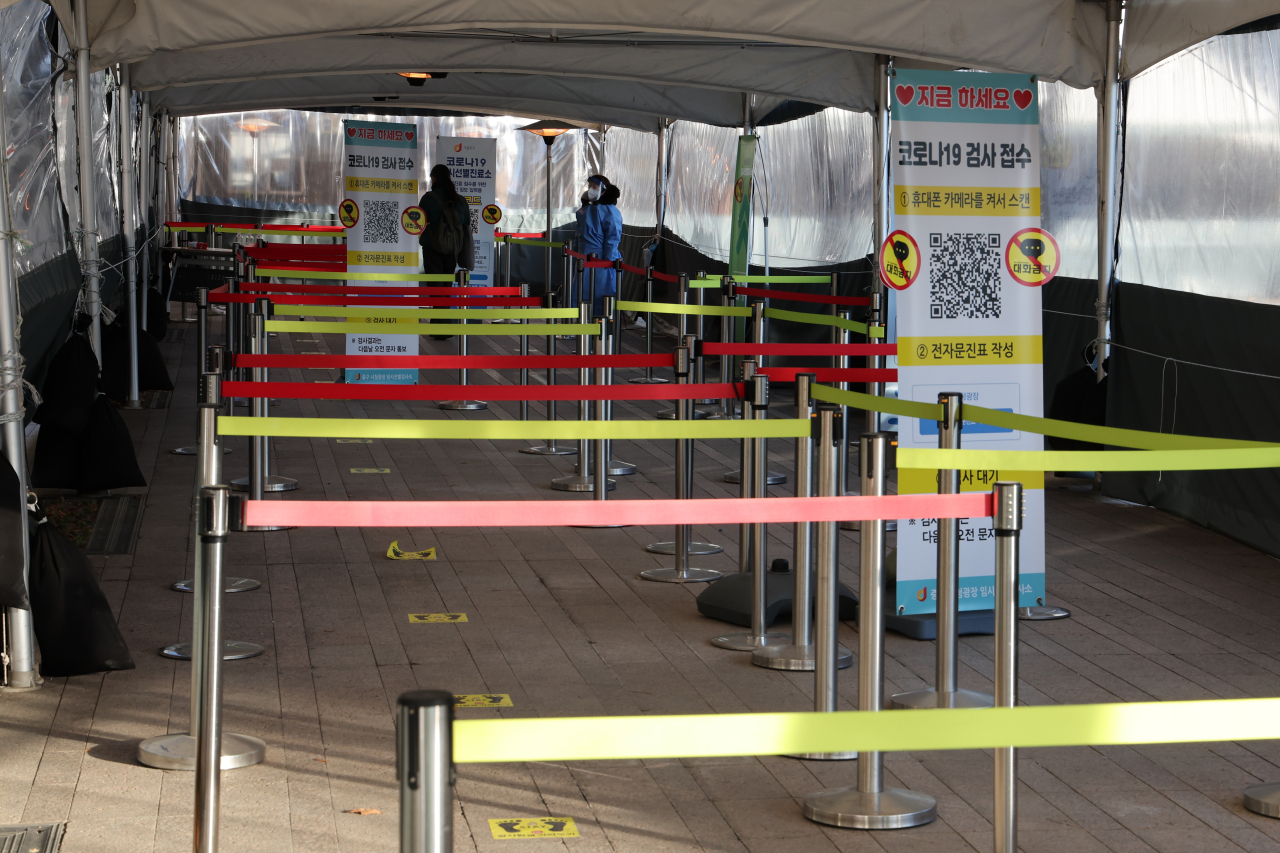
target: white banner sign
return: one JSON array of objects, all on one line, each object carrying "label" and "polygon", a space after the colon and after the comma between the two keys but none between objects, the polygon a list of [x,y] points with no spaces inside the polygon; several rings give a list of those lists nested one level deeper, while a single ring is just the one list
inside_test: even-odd
[{"label": "white banner sign", "polygon": [[[418,204],[420,163],[416,125],[344,120],[343,197],[339,204],[339,217],[347,231],[347,272],[404,274],[421,272],[418,237],[426,223]],[[418,335],[377,334],[348,334],[346,346],[347,355],[418,355]],[[345,369],[347,383],[417,384],[417,369]],[[350,285],[412,286],[405,281],[352,281]],[[353,317],[348,322],[396,324],[396,319]],[[395,307],[395,297],[388,297],[388,305]],[[398,321],[416,324],[415,320]]]},{"label": "white banner sign", "polygon": [[470,277],[472,282],[485,286],[495,285],[493,226],[483,223],[482,210],[487,206],[496,204],[496,186],[497,140],[493,138],[475,138],[437,137],[435,162],[446,166],[449,170],[456,189],[468,202],[470,209],[470,226],[475,245],[475,266]]},{"label": "white banner sign", "polygon": [[[1025,75],[898,70],[892,82],[892,161],[895,229],[880,251],[885,282],[897,289],[899,397],[924,402],[937,402],[939,392],[962,392],[965,403],[1041,417],[1042,411],[1041,282],[1029,270],[1051,252],[1037,236],[1040,223],[1040,168],[1037,83]],[[989,491],[996,480],[1018,480],[1025,485],[1026,513],[1021,542],[1021,606],[1035,606],[1044,597],[1044,496],[1042,471],[961,471],[962,491]],[[933,519],[903,519],[898,528],[896,612],[902,616],[936,611],[937,525]],[[984,610],[994,608],[994,537],[990,519],[960,519],[960,610]],[[964,422],[961,446],[972,449],[1043,450],[1041,435]],[[900,447],[937,447],[938,423],[903,418],[899,435]],[[937,491],[937,471],[900,469],[899,493],[928,493]]]}]

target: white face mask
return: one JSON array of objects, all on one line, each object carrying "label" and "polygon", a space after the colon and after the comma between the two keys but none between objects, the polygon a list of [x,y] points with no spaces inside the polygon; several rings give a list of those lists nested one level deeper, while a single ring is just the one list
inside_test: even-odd
[{"label": "white face mask", "polygon": [[593,184],[588,187],[587,193],[588,197],[591,201],[595,201],[599,199],[601,195],[601,189],[597,184]]}]

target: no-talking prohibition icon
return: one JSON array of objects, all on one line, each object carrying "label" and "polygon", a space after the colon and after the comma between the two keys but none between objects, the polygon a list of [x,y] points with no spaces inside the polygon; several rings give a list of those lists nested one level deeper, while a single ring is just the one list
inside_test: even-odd
[{"label": "no-talking prohibition icon", "polygon": [[905,290],[918,279],[922,265],[922,257],[917,243],[906,231],[897,230],[888,235],[880,249],[879,270],[881,279],[885,284],[898,290]]},{"label": "no-talking prohibition icon", "polygon": [[495,204],[489,204],[483,208],[481,213],[482,219],[488,224],[495,225],[502,220],[502,212],[500,207]]},{"label": "no-talking prohibition icon", "polygon": [[344,199],[339,206],[339,214],[340,220],[344,227],[349,228],[354,227],[359,220],[360,213],[358,205],[353,201],[349,199]]},{"label": "no-talking prohibition icon", "polygon": [[1007,242],[1005,254],[1006,269],[1015,281],[1025,286],[1033,287],[1042,286],[1055,276],[1061,265],[1061,254],[1055,239],[1045,230],[1038,228],[1027,228],[1016,232]]},{"label": "no-talking prohibition icon", "polygon": [[409,234],[413,236],[418,236],[422,234],[425,229],[426,223],[426,216],[424,210],[418,206],[410,206],[402,212],[401,220],[402,228]]}]

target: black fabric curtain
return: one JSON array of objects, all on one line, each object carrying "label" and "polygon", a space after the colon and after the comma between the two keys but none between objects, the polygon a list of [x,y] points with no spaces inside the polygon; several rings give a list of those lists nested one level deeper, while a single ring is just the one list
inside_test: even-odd
[{"label": "black fabric curtain", "polygon": [[[1143,430],[1280,443],[1280,379],[1255,374],[1280,375],[1280,307],[1166,290],[1134,284],[1120,284],[1117,288],[1112,325],[1114,345],[1111,351],[1107,408],[1107,425]],[[1233,471],[1119,472],[1103,474],[1103,494],[1159,508],[1213,529],[1274,556],[1280,556],[1280,471],[1271,468]]]}]

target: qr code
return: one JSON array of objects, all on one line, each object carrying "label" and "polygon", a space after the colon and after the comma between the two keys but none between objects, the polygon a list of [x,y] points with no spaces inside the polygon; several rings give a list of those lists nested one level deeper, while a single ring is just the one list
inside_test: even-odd
[{"label": "qr code", "polygon": [[1001,236],[997,234],[934,233],[929,235],[930,255],[930,318],[937,319],[973,318],[992,319],[1001,317]]},{"label": "qr code", "polygon": [[363,239],[365,244],[398,244],[400,236],[400,209],[399,202],[393,201],[366,201],[362,219],[364,224]]},{"label": "qr code", "polygon": [[479,208],[472,206],[469,209],[469,216],[472,235],[479,235],[480,212]]}]

